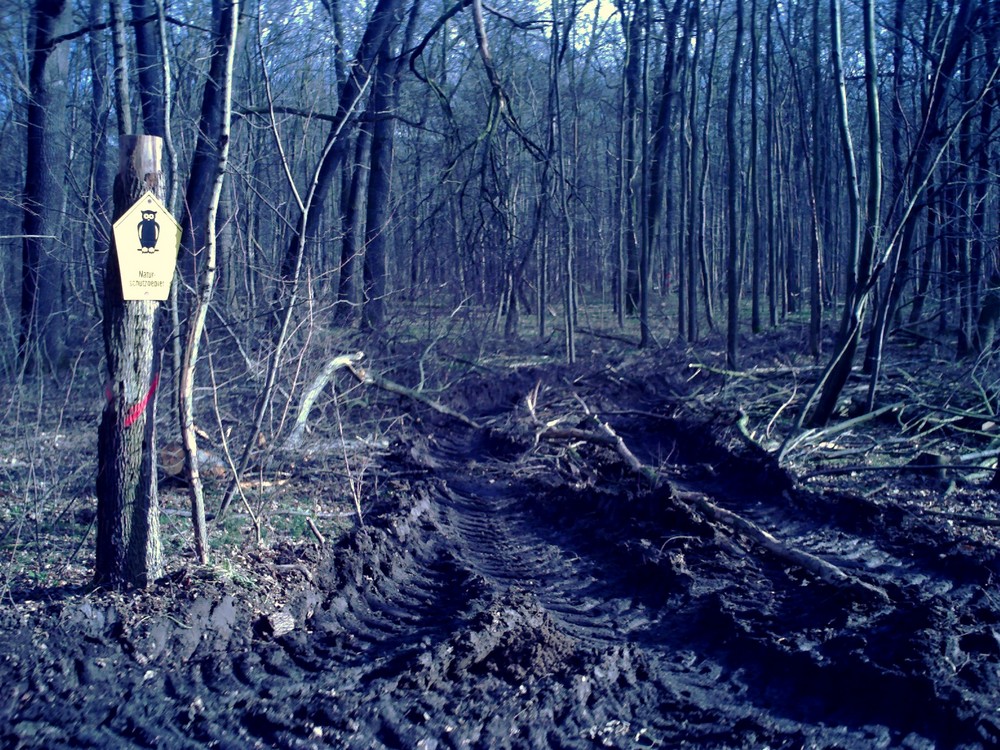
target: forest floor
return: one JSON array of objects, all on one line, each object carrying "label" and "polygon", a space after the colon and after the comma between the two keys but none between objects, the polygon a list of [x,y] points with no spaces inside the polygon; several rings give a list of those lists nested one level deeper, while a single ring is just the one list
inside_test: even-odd
[{"label": "forest floor", "polygon": [[[368,364],[410,387],[433,382],[435,399],[477,423],[472,427],[405,396],[337,379],[343,397],[317,402],[306,441],[293,452],[268,452],[245,485],[246,504],[213,528],[213,565],[201,569],[191,559],[184,487],[164,477],[160,491],[168,575],[143,594],[97,591],[87,586],[93,558],[93,467],[99,400],[37,392],[7,416],[0,468],[0,595],[0,746],[7,748],[319,748],[987,748],[1000,746],[1000,494],[988,488],[997,449],[997,387],[984,368],[923,349],[892,352],[881,390],[879,415],[788,441],[794,403],[817,377],[812,363],[782,354],[802,347],[773,333],[746,351],[742,374],[724,373],[722,352],[695,361],[690,351],[673,345],[640,354],[608,338],[584,337],[587,353],[576,366],[560,365],[558,353],[473,357],[436,343],[436,370],[424,372],[426,344]],[[241,419],[238,399],[221,404],[222,424]],[[263,543],[257,545],[249,511],[262,520]],[[860,376],[846,395],[865,390]]]}]

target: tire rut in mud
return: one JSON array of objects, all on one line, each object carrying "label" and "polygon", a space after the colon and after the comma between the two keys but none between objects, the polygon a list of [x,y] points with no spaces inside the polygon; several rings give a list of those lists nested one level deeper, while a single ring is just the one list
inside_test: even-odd
[{"label": "tire rut in mud", "polygon": [[[656,746],[742,747],[803,742],[838,747],[973,745],[983,736],[970,703],[955,695],[945,705],[932,677],[899,669],[921,658],[918,617],[928,615],[918,601],[904,615],[873,610],[748,551],[673,505],[665,494],[643,493],[612,470],[606,485],[570,490],[523,476],[520,465],[492,452],[479,435],[439,443],[434,452],[435,479],[389,532],[374,531],[344,558],[333,588],[341,592],[314,615],[314,631],[329,634],[300,644],[306,654],[322,653],[325,665],[340,660],[344,688],[336,712],[321,717],[328,728],[337,714],[352,716],[340,741],[408,746],[425,740],[446,747]],[[759,495],[757,518],[795,529],[794,513],[780,513],[782,492]],[[844,549],[861,538],[829,523],[814,526],[814,541],[836,536]],[[767,484],[768,478],[746,477],[729,488],[739,503],[739,487]],[[712,475],[703,484],[725,498],[728,483]]]},{"label": "tire rut in mud", "polygon": [[[860,601],[811,579],[672,501],[669,488],[645,489],[605,449],[579,446],[583,471],[574,477],[541,460],[524,462],[523,445],[486,431],[440,431],[440,438],[402,452],[429,467],[428,474],[392,497],[318,567],[314,581],[286,606],[298,626],[274,639],[230,598],[197,600],[181,625],[162,618],[124,632],[111,611],[74,609],[62,624],[86,635],[63,651],[54,637],[41,656],[23,650],[8,656],[23,664],[36,657],[51,669],[33,672],[30,703],[20,689],[3,705],[4,742],[15,747],[420,747],[424,748],[681,747],[706,748],[783,747],[991,747],[1000,741],[990,713],[995,708],[1000,611],[983,587],[1000,566],[983,551],[935,547],[932,531],[892,510],[856,499],[804,494],[764,457],[717,438],[717,426],[651,416],[670,413],[669,405],[645,405],[646,416],[620,417],[614,425],[646,463],[663,462],[672,480],[701,492],[793,543],[845,566],[892,592],[891,605]],[[60,720],[76,729],[67,735],[39,695],[62,702]]]}]

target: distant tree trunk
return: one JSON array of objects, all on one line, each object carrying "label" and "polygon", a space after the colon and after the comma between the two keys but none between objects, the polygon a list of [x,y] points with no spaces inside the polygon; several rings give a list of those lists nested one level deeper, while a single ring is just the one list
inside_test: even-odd
[{"label": "distant tree trunk", "polygon": [[[845,291],[845,304],[837,345],[820,381],[800,415],[799,424],[823,425],[829,420],[852,369],[859,342],[871,282],[874,254],[879,238],[881,205],[882,155],[878,92],[874,15],[874,0],[864,1],[865,76],[867,100],[869,187],[866,217],[863,228],[860,218],[860,192],[848,112],[841,49],[841,17],[840,0],[830,0],[833,37],[832,44],[837,95],[838,121],[845,164],[848,172],[848,191],[851,222]],[[812,398],[819,395],[814,409],[810,410]]]},{"label": "distant tree trunk", "polygon": [[[780,202],[781,181],[778,177],[778,167],[772,163],[773,156],[779,148],[772,115],[768,114],[766,118],[766,154],[768,154],[765,185],[768,198],[766,204],[767,256],[767,267],[768,287],[767,300],[769,325],[773,328],[777,326],[778,320],[780,275],[779,270],[780,240],[779,236],[777,206]],[[772,101],[772,97],[769,93],[768,102]]]},{"label": "distant tree trunk", "polygon": [[[891,255],[886,260],[889,271],[886,287],[869,340],[864,370],[870,374],[868,402],[870,410],[873,404],[881,367],[883,349],[889,321],[900,296],[908,269],[917,227],[921,217],[921,209],[926,202],[924,198],[936,160],[934,150],[947,131],[941,119],[946,115],[950,87],[959,78],[956,73],[964,50],[969,43],[977,5],[973,0],[957,0],[948,33],[941,36],[940,48],[935,60],[935,67],[929,77],[929,87],[923,94],[923,120],[909,160],[910,182],[908,208],[901,219],[902,224],[898,232],[899,240],[890,246]],[[964,93],[971,96],[962,107],[970,106],[978,98],[972,95],[971,81],[965,81],[968,87]],[[960,114],[959,127],[966,127],[969,110]]]},{"label": "distant tree trunk", "polygon": [[[403,57],[394,55],[392,51],[393,32],[383,36],[375,65],[369,113],[373,118],[365,225],[365,245],[363,271],[364,286],[363,293],[362,326],[364,330],[380,332],[385,324],[385,297],[387,289],[387,250],[391,227],[391,188],[392,184],[396,111],[398,107]],[[411,9],[409,19],[401,45],[404,51],[410,46],[419,12],[420,2],[415,2]]]},{"label": "distant tree trunk", "polygon": [[730,68],[729,91],[726,119],[728,162],[727,188],[728,192],[728,230],[727,285],[728,306],[727,323],[727,366],[731,369],[738,368],[739,311],[740,293],[740,223],[738,213],[741,202],[740,197],[741,181],[740,177],[739,146],[737,139],[736,116],[742,59],[742,50],[744,26],[744,15],[743,0],[735,0],[736,26],[733,55]]},{"label": "distant tree trunk", "polygon": [[337,302],[334,312],[334,323],[340,325],[347,325],[356,318],[357,295],[356,286],[357,269],[362,255],[362,239],[364,231],[364,209],[368,183],[368,169],[372,124],[367,118],[359,127],[355,144],[353,165],[349,171],[348,189],[342,194],[342,240]]},{"label": "distant tree trunk", "polygon": [[777,323],[778,291],[778,272],[777,250],[779,245],[777,219],[775,208],[780,198],[780,180],[775,178],[778,168],[775,162],[778,148],[777,119],[774,73],[775,63],[772,12],[773,0],[768,0],[765,14],[766,22],[766,54],[765,89],[766,93],[765,120],[765,136],[766,172],[765,187],[767,198],[766,208],[768,292],[768,314],[770,327],[775,327]]},{"label": "distant tree trunk", "polygon": [[[95,583],[116,588],[148,586],[162,574],[162,554],[159,532],[159,510],[155,463],[155,413],[157,378],[155,371],[157,301],[123,301],[117,250],[113,237],[105,277],[103,330],[108,373],[107,398],[98,433],[97,524]],[[119,218],[149,189],[163,201],[162,140],[154,136],[130,136],[122,139],[119,172],[115,181],[114,220]]]},{"label": "distant tree trunk", "polygon": [[[623,85],[618,102],[616,142],[615,175],[615,189],[613,210],[615,219],[614,264],[614,297],[613,302],[619,328],[624,328],[626,320],[627,273],[628,191],[628,165],[625,157],[628,147],[629,130],[631,126],[630,118],[626,117],[627,105],[627,87]],[[542,268],[539,264],[539,287],[542,281]]]},{"label": "distant tree trunk", "polygon": [[[959,182],[959,198],[953,219],[958,230],[958,271],[959,311],[956,347],[958,357],[965,357],[974,352],[973,329],[973,291],[979,280],[972,277],[973,214],[977,210],[973,203],[976,166],[972,159],[972,125],[970,117],[964,117],[958,131],[959,168],[956,177]],[[974,97],[970,56],[972,52],[967,49],[963,78],[963,97]]]},{"label": "distant tree trunk", "polygon": [[234,27],[234,3],[212,0],[213,27],[218,31],[214,36],[209,70],[203,88],[197,136],[184,195],[184,215],[181,221],[182,233],[178,271],[187,284],[196,288],[199,271],[200,256],[208,241],[206,234],[208,225],[207,218],[223,141],[223,130],[229,126],[223,121],[226,107],[224,92],[228,55],[226,30]]},{"label": "distant tree trunk", "polygon": [[392,113],[394,106],[394,79],[392,71],[395,66],[387,40],[376,66],[368,114],[373,118],[370,154],[364,243],[362,329],[369,331],[381,332],[385,319],[386,267],[386,250],[388,243],[393,154],[394,120]]},{"label": "distant tree trunk", "polygon": [[45,363],[57,367],[62,364],[65,344],[65,316],[62,307],[62,270],[57,251],[64,195],[64,177],[67,171],[68,151],[66,128],[69,51],[68,47],[57,48],[52,41],[65,29],[71,17],[73,7],[65,0],[38,0],[31,19],[30,38],[30,59],[26,123],[26,156],[22,222],[22,274],[18,355],[23,370],[29,373],[37,371]]},{"label": "distant tree trunk", "polygon": [[[680,110],[677,139],[679,153],[678,186],[678,206],[676,220],[679,229],[677,233],[676,254],[674,286],[677,292],[677,336],[683,339],[686,334],[687,326],[686,316],[687,312],[686,251],[690,244],[688,237],[690,227],[688,219],[690,202],[692,197],[688,189],[690,170],[690,150],[689,145],[690,130],[687,112],[687,103],[682,98]],[[685,77],[688,67],[686,49],[682,57],[682,80],[677,86],[683,92],[688,91]],[[693,14],[688,13],[688,17],[693,19]]]},{"label": "distant tree trunk", "polygon": [[670,127],[673,111],[673,99],[675,95],[674,81],[677,64],[675,53],[677,34],[677,22],[683,9],[683,0],[676,0],[671,8],[663,7],[666,12],[664,23],[666,41],[663,52],[663,65],[659,88],[659,98],[651,135],[650,161],[645,216],[644,247],[641,260],[642,304],[640,313],[641,335],[640,347],[652,344],[652,337],[649,316],[649,302],[651,279],[652,246],[659,234],[664,208],[664,196],[666,180],[666,166],[671,133]]},{"label": "distant tree trunk", "polygon": [[[719,34],[711,34],[712,46],[707,67],[705,86],[705,105],[699,141],[701,148],[696,202],[697,206],[697,240],[696,265],[692,270],[691,284],[694,291],[700,281],[706,321],[710,330],[714,331],[716,327],[714,310],[715,288],[713,281],[714,274],[709,267],[710,235],[708,201],[712,138],[709,131],[714,100],[716,62],[720,45]],[[716,12],[712,27],[721,29],[721,18],[723,3],[721,0],[716,4]],[[700,86],[701,82],[696,75],[694,81],[694,86]],[[696,299],[697,294],[693,292],[688,305]],[[699,40],[703,28],[699,19]]]},{"label": "distant tree trunk", "polygon": [[823,277],[823,232],[819,210],[820,197],[826,178],[823,165],[826,146],[821,130],[821,118],[823,83],[825,79],[821,62],[820,19],[822,14],[820,1],[814,7],[812,42],[813,46],[812,57],[813,78],[811,113],[812,129],[812,149],[804,149],[810,170],[810,184],[809,199],[811,226],[810,247],[810,313],[809,344],[811,356],[818,359],[822,355]]},{"label": "distant tree trunk", "polygon": [[642,19],[645,15],[643,0],[635,0],[631,13],[621,12],[624,38],[625,59],[624,72],[625,107],[623,118],[625,128],[623,153],[625,194],[623,207],[625,223],[625,313],[634,316],[639,310],[639,219],[637,215],[640,204],[639,196],[640,172],[643,168],[639,158],[639,140],[645,137],[639,130],[640,108],[639,98],[642,84]]},{"label": "distant tree trunk", "polygon": [[[553,128],[550,158],[558,165],[556,170],[555,197],[557,202],[559,218],[558,230],[561,237],[563,269],[563,302],[565,334],[565,351],[567,362],[571,364],[576,361],[576,309],[575,291],[576,279],[574,229],[569,200],[567,184],[571,179],[564,128],[564,114],[562,104],[562,88],[560,84],[560,73],[571,24],[571,17],[564,22],[560,17],[560,0],[553,0],[549,58],[550,118]],[[629,206],[635,207],[634,193]],[[515,297],[512,301],[516,307],[517,301]],[[634,217],[629,221],[634,225]]]},{"label": "distant tree trunk", "polygon": [[698,340],[698,269],[697,262],[703,229],[701,218],[703,210],[703,200],[700,188],[704,166],[701,161],[702,153],[700,138],[702,130],[698,122],[699,67],[704,35],[701,19],[701,3],[695,0],[691,7],[695,40],[690,66],[690,89],[687,118],[690,131],[687,192],[688,196],[688,223],[686,256],[687,262],[686,286],[687,314],[687,341],[694,343]]},{"label": "distant tree trunk", "polygon": [[749,203],[752,215],[751,327],[752,333],[759,333],[763,329],[761,307],[761,290],[763,278],[764,255],[763,248],[765,235],[762,225],[762,215],[760,202],[759,147],[759,119],[757,106],[759,89],[759,56],[757,0],[751,0],[750,17],[750,124]]},{"label": "distant tree trunk", "polygon": [[937,256],[936,251],[939,239],[940,209],[940,191],[933,183],[928,187],[927,198],[927,216],[920,271],[913,297],[913,301],[908,320],[910,326],[919,323],[922,317],[931,283],[934,261]]},{"label": "distant tree trunk", "polygon": [[[323,209],[332,181],[346,157],[350,142],[349,129],[367,88],[372,82],[377,55],[399,25],[402,0],[377,0],[346,78],[338,91],[337,111],[331,126],[319,161],[287,247],[281,258],[278,285],[273,306],[277,320],[284,317],[283,311],[293,305],[297,294],[298,276],[306,253],[316,235],[324,213]],[[273,329],[275,336],[281,336],[279,323]]]},{"label": "distant tree trunk", "polygon": [[[997,275],[1000,257],[996,258],[989,274],[984,267],[986,259],[985,247],[988,234],[988,197],[991,185],[990,166],[991,152],[989,141],[993,123],[993,113],[1000,93],[994,83],[993,94],[983,102],[979,126],[980,146],[976,169],[976,178],[973,190],[972,240],[973,244],[971,261],[972,295],[970,302],[973,314],[977,321],[974,331],[974,352],[982,354],[990,349],[994,336],[987,335],[982,323],[995,315],[996,311],[990,309],[991,303],[995,304],[1000,293]],[[980,298],[978,283],[981,278],[990,289]],[[994,26],[996,36],[1000,36],[1000,31]],[[994,50],[994,65],[996,59]]]},{"label": "distant tree trunk", "polygon": [[[107,247],[105,239],[111,232],[110,218],[111,208],[108,199],[111,192],[111,175],[107,166],[107,155],[110,129],[109,106],[111,99],[108,83],[108,67],[103,46],[97,34],[91,34],[87,44],[89,62],[92,73],[92,91],[90,125],[94,138],[88,184],[88,228],[94,253],[85,255],[91,289],[93,295],[95,316],[101,313],[102,290],[98,282],[98,269],[102,267]],[[90,0],[89,22],[92,26],[100,23],[104,0]]]}]

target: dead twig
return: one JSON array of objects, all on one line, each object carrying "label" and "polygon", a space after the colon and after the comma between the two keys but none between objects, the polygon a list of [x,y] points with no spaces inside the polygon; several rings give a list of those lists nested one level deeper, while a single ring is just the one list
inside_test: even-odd
[{"label": "dead twig", "polygon": [[320,531],[314,521],[311,517],[307,517],[306,520],[307,525],[310,531],[317,540],[320,545],[325,545],[326,541],[325,537]]},{"label": "dead twig", "polygon": [[440,413],[450,417],[474,429],[481,429],[479,423],[458,411],[434,399],[419,391],[407,387],[366,370],[355,367],[352,362],[345,366],[360,383],[376,387],[391,393],[404,396],[423,404]]}]

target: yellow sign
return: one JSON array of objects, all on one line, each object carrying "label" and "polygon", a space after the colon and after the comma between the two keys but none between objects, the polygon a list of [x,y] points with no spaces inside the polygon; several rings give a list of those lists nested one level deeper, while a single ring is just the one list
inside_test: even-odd
[{"label": "yellow sign", "polygon": [[167,300],[176,264],[182,228],[157,197],[151,192],[147,192],[126,211],[114,224],[113,231],[121,276],[123,300]]}]

